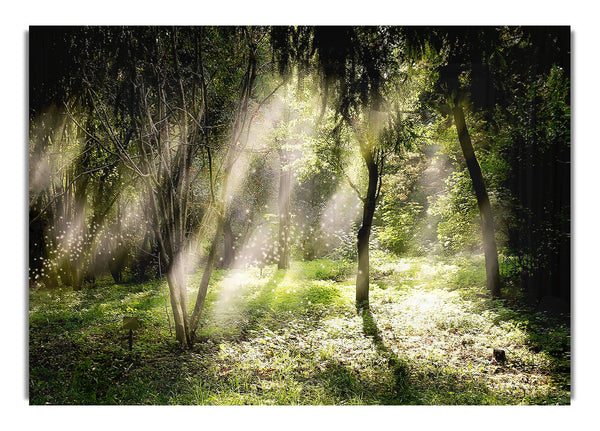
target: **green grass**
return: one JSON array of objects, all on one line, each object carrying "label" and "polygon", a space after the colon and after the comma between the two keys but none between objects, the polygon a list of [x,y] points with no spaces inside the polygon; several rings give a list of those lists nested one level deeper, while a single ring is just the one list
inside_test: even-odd
[{"label": "green grass", "polygon": [[[481,257],[457,259],[400,258],[374,253],[372,260],[371,311],[357,316],[354,304],[354,264],[329,260],[295,263],[287,272],[271,267],[238,271],[216,271],[210,286],[200,332],[201,341],[190,350],[183,350],[174,340],[167,318],[168,288],[163,280],[134,285],[104,285],[80,291],[31,291],[29,305],[29,395],[31,404],[258,404],[262,405],[493,404],[568,404],[570,400],[570,332],[567,325],[502,301],[493,301],[485,296]],[[128,350],[126,332],[121,329],[123,315],[136,315],[141,325],[135,332],[132,352]],[[504,348],[508,362],[499,365],[492,361],[492,348]],[[189,295],[193,297],[200,275],[190,276]]]}]

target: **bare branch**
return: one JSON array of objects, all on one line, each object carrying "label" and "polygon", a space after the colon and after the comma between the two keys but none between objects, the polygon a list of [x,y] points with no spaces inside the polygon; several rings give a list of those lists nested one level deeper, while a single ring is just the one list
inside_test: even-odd
[{"label": "bare branch", "polygon": [[364,203],[366,203],[366,198],[361,195],[360,191],[357,186],[353,183],[349,176],[342,170],[342,174],[344,175],[350,186],[357,194],[359,199]]}]

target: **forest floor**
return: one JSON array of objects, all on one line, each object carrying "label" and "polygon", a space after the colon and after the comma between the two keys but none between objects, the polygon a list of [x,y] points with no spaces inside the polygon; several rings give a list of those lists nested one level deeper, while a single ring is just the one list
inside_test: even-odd
[{"label": "forest floor", "polygon": [[[162,404],[359,405],[396,404],[436,405],[509,404],[570,404],[570,332],[568,321],[533,312],[510,300],[489,300],[484,291],[485,278],[482,258],[396,258],[373,253],[370,312],[357,314],[354,304],[354,265],[345,262],[326,260],[294,263],[288,272],[271,267],[216,272],[212,280],[198,342],[191,351],[182,349],[175,340],[167,318],[168,290],[165,281],[115,285],[105,282],[76,292],[65,290],[29,292],[29,404]],[[128,347],[127,333],[121,326],[125,315],[137,316],[141,325],[134,333],[132,351]],[[506,360],[498,363],[492,355],[495,348],[505,350]],[[190,297],[194,297],[199,276],[192,275],[189,284]]]}]

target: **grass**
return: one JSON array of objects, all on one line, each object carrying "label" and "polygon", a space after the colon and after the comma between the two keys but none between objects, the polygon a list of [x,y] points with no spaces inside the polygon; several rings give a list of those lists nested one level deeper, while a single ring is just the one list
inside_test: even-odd
[{"label": "grass", "polygon": [[[271,267],[238,271],[217,271],[211,282],[200,333],[201,341],[191,350],[182,350],[171,334],[165,306],[168,291],[163,280],[134,285],[103,285],[76,292],[62,290],[30,292],[29,321],[29,395],[31,404],[126,404],[279,405],[492,404],[570,404],[570,332],[566,323],[486,297],[481,272],[483,263],[481,257],[458,259],[396,258],[374,252],[372,263],[371,308],[359,316],[354,306],[354,265],[330,260],[295,262],[288,272]],[[132,351],[128,350],[126,332],[121,329],[123,315],[137,315],[141,327],[135,331]],[[508,360],[501,364],[492,360],[492,349],[504,348]],[[200,280],[195,274],[189,279],[190,296]]]}]

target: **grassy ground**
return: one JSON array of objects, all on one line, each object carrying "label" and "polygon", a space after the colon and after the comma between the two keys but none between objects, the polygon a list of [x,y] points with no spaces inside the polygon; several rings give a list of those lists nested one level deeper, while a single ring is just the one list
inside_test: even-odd
[{"label": "grassy ground", "polygon": [[[479,258],[436,260],[421,258],[402,259],[375,255],[372,260],[371,311],[358,316],[354,307],[354,266],[341,262],[322,260],[294,264],[290,271],[277,271],[275,267],[214,273],[199,341],[192,350],[182,350],[173,339],[167,317],[168,290],[162,281],[131,285],[101,285],[81,291],[31,291],[29,310],[29,395],[31,404],[295,404],[330,405],[418,404],[570,404],[570,332],[567,324],[485,297],[483,261]],[[121,328],[123,315],[136,315],[141,327],[135,331],[132,352],[128,348],[127,333]],[[495,347],[506,351],[506,361],[498,364],[491,353]],[[189,282],[191,297],[200,279],[193,275]]]}]

